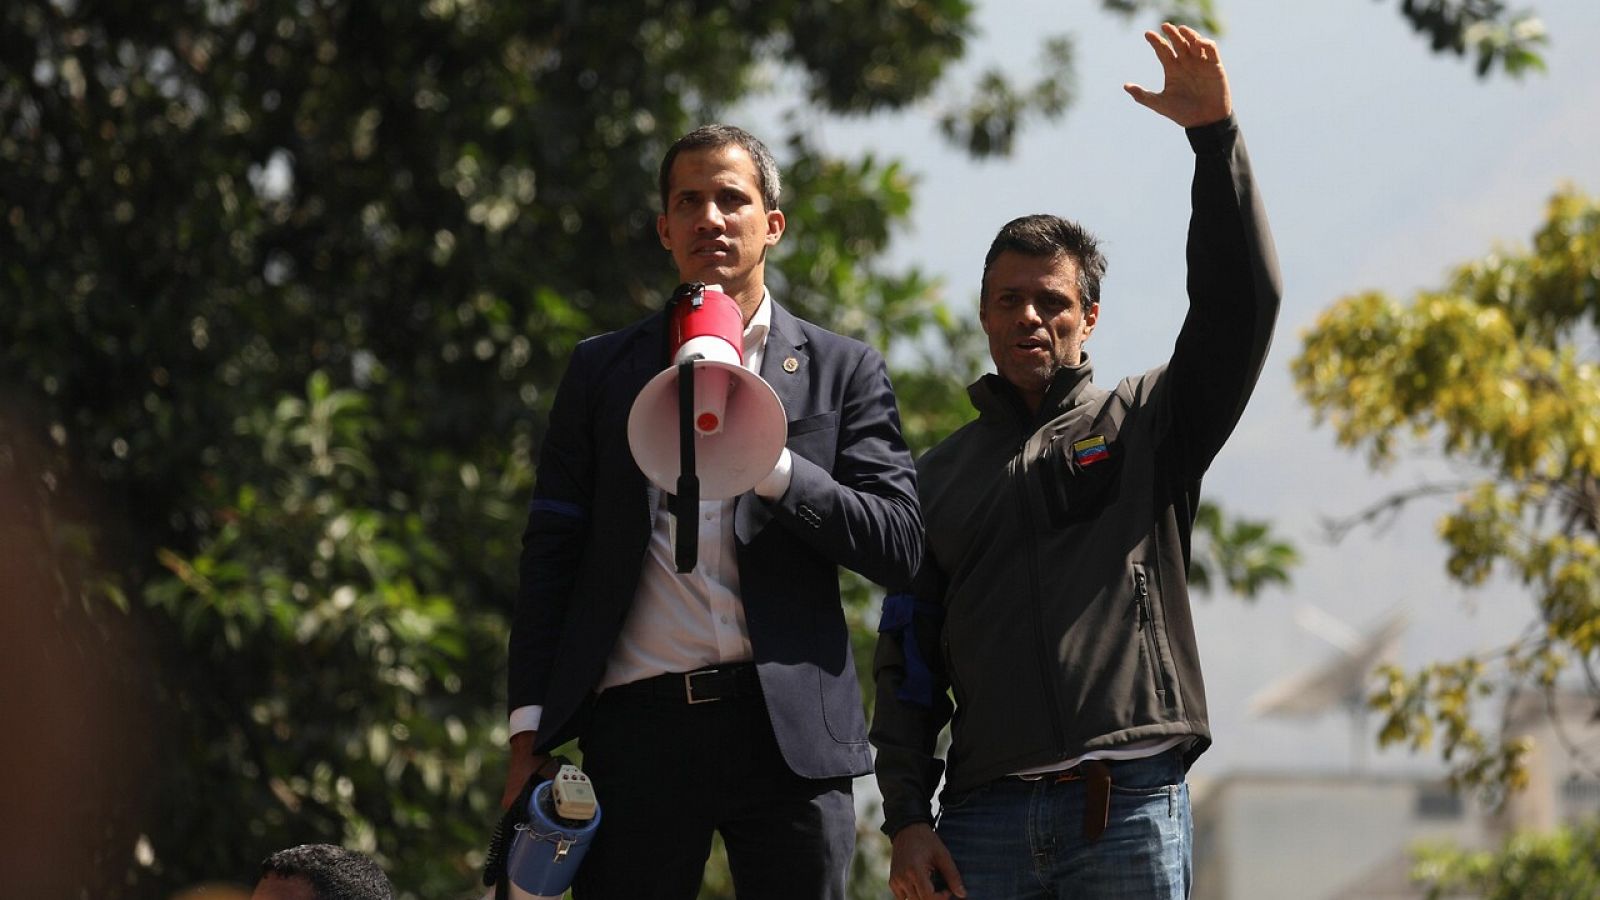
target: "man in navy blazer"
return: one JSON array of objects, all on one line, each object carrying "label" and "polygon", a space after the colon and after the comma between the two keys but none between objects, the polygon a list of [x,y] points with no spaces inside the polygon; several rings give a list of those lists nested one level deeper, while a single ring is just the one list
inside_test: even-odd
[{"label": "man in navy blazer", "polygon": [[855,839],[851,778],[870,772],[871,758],[838,581],[841,564],[879,583],[903,581],[916,570],[923,543],[913,470],[883,358],[873,348],[794,317],[773,300],[763,281],[766,255],[785,232],[777,167],[764,144],[739,128],[713,124],[674,143],[661,164],[658,233],[683,281],[718,285],[743,312],[745,361],[776,390],[788,417],[787,445],[772,474],[738,499],[702,502],[695,522],[700,542],[699,562],[689,574],[676,573],[666,496],[643,476],[629,451],[625,423],[643,385],[669,364],[663,314],[578,344],[555,398],[527,524],[510,648],[511,761],[504,802],[508,806],[532,772],[548,770],[548,750],[576,737],[600,803],[603,820],[573,888],[579,898],[695,898],[714,831],[722,834],[738,895],[763,898],[842,898]]}]

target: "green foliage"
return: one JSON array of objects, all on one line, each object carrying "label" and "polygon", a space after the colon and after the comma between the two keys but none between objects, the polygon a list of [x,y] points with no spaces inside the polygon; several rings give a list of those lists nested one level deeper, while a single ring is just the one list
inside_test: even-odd
[{"label": "green foliage", "polygon": [[1466,896],[1492,900],[1523,900],[1530,897],[1545,900],[1586,900],[1600,895],[1600,822],[1591,821],[1568,828],[1560,828],[1550,833],[1527,833],[1514,836],[1499,849],[1491,851],[1468,851],[1444,844],[1418,847],[1411,874],[1413,882],[1423,887],[1429,900]]},{"label": "green foliage", "polygon": [[975,158],[1007,155],[1012,151],[1016,135],[1026,117],[1034,112],[1047,118],[1057,118],[1071,103],[1073,96],[1073,51],[1070,37],[1061,36],[1048,39],[1042,43],[1038,81],[1026,88],[1018,91],[998,69],[990,69],[978,77],[973,95],[940,117],[940,128],[947,138],[961,145]]},{"label": "green foliage", "polygon": [[836,112],[863,113],[899,107],[918,99],[938,81],[948,63],[963,56],[973,5],[965,0],[913,0],[899,4],[841,3],[825,0],[798,0],[770,5],[787,25],[789,50],[809,75],[811,102]]},{"label": "green foliage", "polygon": [[1120,14],[1130,19],[1140,14],[1146,14],[1148,18],[1192,27],[1206,34],[1219,34],[1225,29],[1212,0],[1104,0],[1104,6],[1108,11]]},{"label": "green foliage", "polygon": [[1242,518],[1228,520],[1216,504],[1206,501],[1200,504],[1196,518],[1196,541],[1189,572],[1189,585],[1208,594],[1223,586],[1244,600],[1252,601],[1270,585],[1286,586],[1290,580],[1289,572],[1299,561],[1299,555],[1294,546],[1274,534],[1267,522]]},{"label": "green foliage", "polygon": [[1449,52],[1461,57],[1471,53],[1476,56],[1475,69],[1478,77],[1487,77],[1497,66],[1507,75],[1517,79],[1530,70],[1544,70],[1544,64],[1536,49],[1549,41],[1543,23],[1529,10],[1512,12],[1502,0],[1402,0],[1401,11],[1414,30],[1429,37],[1431,51],[1436,53]]},{"label": "green foliage", "polygon": [[[1385,715],[1379,734],[1380,745],[1407,743],[1414,750],[1433,748],[1436,738],[1442,760],[1453,765],[1451,777],[1453,786],[1475,788],[1492,807],[1501,804],[1511,792],[1527,787],[1525,760],[1532,747],[1526,738],[1496,738],[1483,732],[1473,719],[1474,703],[1490,695],[1495,686],[1488,678],[1485,661],[1471,657],[1429,665],[1412,676],[1395,666],[1383,666],[1378,672],[1385,685],[1371,699],[1371,704]],[[1519,663],[1507,661],[1509,667]]]},{"label": "green foliage", "polygon": [[[1527,251],[1501,250],[1458,269],[1441,290],[1422,292],[1408,305],[1374,292],[1356,295],[1337,302],[1304,337],[1303,351],[1292,365],[1299,388],[1320,419],[1331,422],[1341,445],[1363,450],[1372,466],[1385,466],[1414,443],[1432,440],[1443,455],[1477,469],[1479,481],[1456,489],[1457,505],[1439,524],[1451,578],[1471,587],[1500,572],[1524,586],[1535,603],[1536,621],[1528,634],[1491,659],[1436,664],[1411,675],[1391,669],[1373,703],[1387,717],[1379,740],[1429,746],[1438,727],[1443,753],[1461,782],[1483,787],[1495,796],[1522,783],[1522,746],[1484,735],[1473,722],[1473,700],[1504,684],[1528,683],[1549,690],[1568,665],[1592,671],[1600,652],[1600,369],[1586,350],[1600,321],[1600,203],[1568,189],[1551,198],[1545,221]],[[1415,495],[1392,497],[1385,505],[1402,505]]]},{"label": "green foliage", "polygon": [[[498,654],[505,632],[497,616],[428,591],[449,562],[402,496],[376,508],[367,497],[376,473],[367,451],[386,437],[359,392],[333,390],[321,371],[312,374],[304,397],[286,396],[271,411],[257,411],[234,426],[261,446],[261,462],[235,459],[234,468],[255,471],[212,503],[218,524],[191,557],[160,549],[156,558],[171,574],[148,583],[144,599],[176,627],[186,673],[171,681],[172,699],[184,712],[169,739],[187,760],[179,795],[227,797],[248,815],[253,839],[269,846],[292,846],[309,828],[379,857],[399,882],[426,896],[445,896],[472,878],[464,857],[445,867],[429,858],[436,847],[483,841],[475,823],[492,819],[482,777],[499,769],[493,736],[504,720],[483,698],[496,692],[489,669],[468,664]],[[189,831],[170,836],[183,851],[159,857],[162,871],[229,856],[233,835],[205,815],[179,817]]]}]

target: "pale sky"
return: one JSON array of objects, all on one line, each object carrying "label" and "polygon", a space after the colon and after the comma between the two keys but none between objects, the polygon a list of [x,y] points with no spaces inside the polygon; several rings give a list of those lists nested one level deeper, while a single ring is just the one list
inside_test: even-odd
[{"label": "pale sky", "polygon": [[[1422,464],[1377,477],[1314,422],[1292,389],[1288,369],[1303,330],[1337,297],[1368,288],[1402,294],[1441,284],[1446,270],[1501,245],[1526,246],[1550,194],[1564,182],[1600,195],[1600,3],[1590,0],[1532,0],[1552,34],[1545,75],[1480,81],[1469,60],[1433,55],[1399,15],[1397,2],[1361,0],[1218,0],[1228,29],[1220,46],[1279,252],[1286,295],[1273,350],[1256,397],[1207,478],[1204,494],[1235,514],[1270,519],[1304,551],[1292,589],[1271,591],[1252,606],[1226,596],[1195,601],[1215,743],[1192,774],[1210,778],[1240,769],[1341,769],[1352,763],[1350,724],[1336,711],[1308,724],[1262,721],[1247,714],[1248,701],[1260,688],[1333,657],[1332,647],[1294,624],[1294,608],[1308,602],[1361,629],[1403,604],[1413,620],[1402,641],[1402,663],[1412,664],[1504,643],[1532,614],[1531,602],[1512,585],[1467,592],[1447,582],[1433,525],[1445,506],[1419,507],[1385,532],[1360,531],[1335,547],[1322,541],[1321,519],[1350,514],[1394,489],[1419,483]],[[902,159],[919,176],[913,232],[898,239],[892,256],[944,279],[947,303],[973,314],[983,252],[997,227],[1017,215],[1048,211],[1077,219],[1103,237],[1110,262],[1099,324],[1088,346],[1101,385],[1165,361],[1183,316],[1183,245],[1192,157],[1178,128],[1137,105],[1120,89],[1124,80],[1159,88],[1161,71],[1136,28],[1100,11],[1098,2],[980,1],[980,36],[968,52],[970,71],[997,63],[1024,79],[1041,35],[1066,31],[1076,38],[1078,100],[1063,120],[1026,129],[1014,158],[974,164],[938,138],[934,103],[899,117],[860,123],[816,122],[818,143],[840,155],[866,150]],[[1429,770],[1435,758],[1368,748],[1365,763],[1380,770]]]}]

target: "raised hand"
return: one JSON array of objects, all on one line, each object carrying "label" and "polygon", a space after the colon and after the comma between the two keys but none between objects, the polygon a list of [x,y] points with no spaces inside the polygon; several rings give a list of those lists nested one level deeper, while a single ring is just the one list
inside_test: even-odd
[{"label": "raised hand", "polygon": [[1162,33],[1147,31],[1144,36],[1155,52],[1164,72],[1164,84],[1160,93],[1153,93],[1134,83],[1124,84],[1124,88],[1135,101],[1186,128],[1209,124],[1226,118],[1233,110],[1226,76],[1215,43],[1188,27],[1164,23],[1161,27]]}]

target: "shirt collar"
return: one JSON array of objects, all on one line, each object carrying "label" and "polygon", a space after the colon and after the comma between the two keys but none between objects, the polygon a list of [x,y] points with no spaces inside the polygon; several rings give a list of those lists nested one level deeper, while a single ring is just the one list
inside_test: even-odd
[{"label": "shirt collar", "polygon": [[772,303],[769,292],[764,288],[763,298],[743,333],[743,353],[747,358],[754,352],[763,348],[769,331],[772,317]]},{"label": "shirt collar", "polygon": [[1071,408],[1084,388],[1092,382],[1093,372],[1087,351],[1083,351],[1078,365],[1066,367],[1057,372],[1049,386],[1038,410],[1030,416],[1021,395],[1011,383],[997,373],[987,373],[968,387],[969,398],[980,414],[1002,414],[1009,410],[1025,421],[1041,422],[1049,420]]}]

